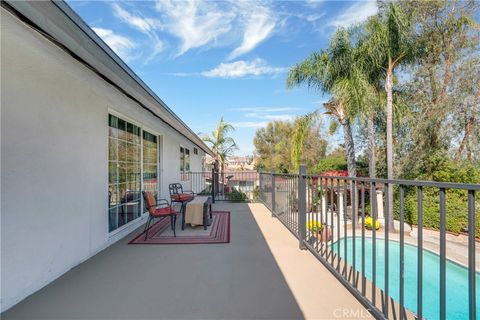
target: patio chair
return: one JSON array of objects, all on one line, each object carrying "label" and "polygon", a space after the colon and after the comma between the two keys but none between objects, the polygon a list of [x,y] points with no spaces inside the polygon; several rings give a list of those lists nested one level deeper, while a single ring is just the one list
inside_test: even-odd
[{"label": "patio chair", "polygon": [[152,220],[156,218],[170,217],[171,227],[173,231],[175,238],[176,236],[176,229],[175,231],[177,212],[166,199],[160,199],[156,201],[152,193],[147,191],[142,192],[145,201],[145,205],[149,213],[149,217],[144,230],[145,236],[145,240],[147,239],[149,227]]},{"label": "patio chair", "polygon": [[193,192],[191,191],[184,191],[183,188],[182,184],[178,183],[171,183],[173,184],[169,184],[169,190],[171,201],[173,204],[174,202],[183,204],[192,200],[193,200],[194,196],[195,196]]}]

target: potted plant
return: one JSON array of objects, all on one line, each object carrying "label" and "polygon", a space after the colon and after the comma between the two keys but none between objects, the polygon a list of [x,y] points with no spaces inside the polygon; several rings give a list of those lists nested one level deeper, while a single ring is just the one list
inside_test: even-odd
[{"label": "potted plant", "polygon": [[330,228],[325,226],[320,222],[315,220],[310,220],[312,221],[307,222],[307,229],[314,235],[312,236],[316,238],[323,242],[325,242],[331,240],[331,235]]}]

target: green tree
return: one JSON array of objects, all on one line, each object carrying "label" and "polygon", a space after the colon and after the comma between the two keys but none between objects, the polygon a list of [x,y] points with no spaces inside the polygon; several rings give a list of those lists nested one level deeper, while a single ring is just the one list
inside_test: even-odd
[{"label": "green tree", "polygon": [[305,141],[308,135],[311,131],[312,126],[314,119],[315,121],[316,111],[299,117],[295,120],[290,141],[292,146],[291,153],[291,159],[294,171],[298,171],[300,163],[302,159],[302,155],[304,151],[305,145]]},{"label": "green tree", "polygon": [[[293,122],[289,121],[276,121],[268,123],[266,127],[257,130],[254,139],[256,166],[257,170],[273,171],[286,173],[294,171],[294,161],[292,161],[293,143],[292,139],[298,119]],[[304,162],[311,171],[319,160],[325,157],[327,146],[327,141],[323,139],[320,130],[320,125],[314,120],[308,129],[302,132],[303,142],[298,146],[301,146],[299,161]]]},{"label": "green tree", "polygon": [[214,130],[211,136],[204,136],[203,140],[209,143],[215,155],[216,159],[219,163],[221,168],[221,172],[224,173],[225,167],[226,158],[232,155],[238,148],[233,138],[228,135],[230,132],[235,130],[233,126],[225,122],[222,117],[219,122],[217,126]]},{"label": "green tree", "polygon": [[266,127],[260,128],[256,131],[253,143],[254,143],[255,149],[254,153],[256,158],[257,158],[256,165],[257,170],[283,172],[287,172],[291,169],[290,162],[290,145],[289,138],[292,128],[292,123],[284,121],[274,121],[268,123]]}]

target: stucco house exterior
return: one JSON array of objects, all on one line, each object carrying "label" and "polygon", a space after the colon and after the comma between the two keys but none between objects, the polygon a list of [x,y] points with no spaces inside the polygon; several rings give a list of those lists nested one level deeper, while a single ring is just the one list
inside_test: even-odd
[{"label": "stucco house exterior", "polygon": [[37,2],[2,1],[1,14],[1,308],[2,312],[126,235],[143,223],[146,218],[141,197],[141,190],[151,190],[164,199],[168,195],[168,183],[182,181],[182,172],[202,170],[204,157],[212,152],[203,142],[82,20],[66,3],[54,1]]}]

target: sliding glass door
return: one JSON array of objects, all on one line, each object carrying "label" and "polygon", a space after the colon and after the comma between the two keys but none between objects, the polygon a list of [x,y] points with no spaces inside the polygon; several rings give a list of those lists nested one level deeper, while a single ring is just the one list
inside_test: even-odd
[{"label": "sliding glass door", "polygon": [[110,232],[135,219],[141,216],[141,147],[142,143],[140,127],[128,122],[113,115],[109,115],[109,189],[108,193],[109,209],[109,230]]}]

